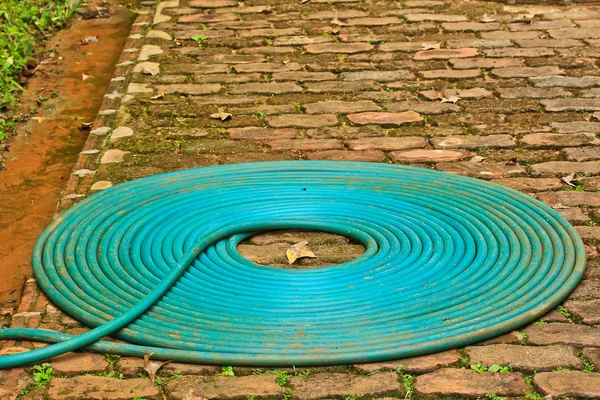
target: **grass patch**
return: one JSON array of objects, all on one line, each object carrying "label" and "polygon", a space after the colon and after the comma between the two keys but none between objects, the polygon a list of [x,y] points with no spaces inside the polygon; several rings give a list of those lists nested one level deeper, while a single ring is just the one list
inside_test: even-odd
[{"label": "grass patch", "polygon": [[35,53],[51,31],[64,26],[76,10],[80,0],[1,0],[0,5],[0,141],[7,139],[7,131],[14,126],[14,121],[8,116],[7,111],[13,110],[17,103],[19,94],[23,89],[20,79],[24,71],[34,69],[37,64],[33,57]]}]

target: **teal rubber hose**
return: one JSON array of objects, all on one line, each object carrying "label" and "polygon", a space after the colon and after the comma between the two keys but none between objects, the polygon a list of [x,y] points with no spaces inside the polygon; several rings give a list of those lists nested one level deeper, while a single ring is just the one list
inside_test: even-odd
[{"label": "teal rubber hose", "polygon": [[[577,286],[585,267],[585,249],[575,230],[555,211],[526,195],[493,183],[425,169],[388,164],[315,161],[294,161],[227,165],[182,171],[135,180],[95,194],[68,210],[50,225],[37,242],[33,258],[34,273],[45,294],[64,311],[94,329],[79,336],[34,329],[8,329],[0,331],[0,339],[14,338],[57,343],[31,352],[0,357],[0,369],[37,362],[77,348],[127,355],[154,354],[152,358],[211,364],[261,366],[305,366],[379,361],[414,356],[467,345],[505,333],[535,320],[556,307]],[[361,257],[343,264],[311,269],[286,269],[254,264],[237,253],[236,245],[256,233],[284,229],[302,229],[336,233],[362,242],[367,250]],[[108,335],[133,344],[97,341]]]}]

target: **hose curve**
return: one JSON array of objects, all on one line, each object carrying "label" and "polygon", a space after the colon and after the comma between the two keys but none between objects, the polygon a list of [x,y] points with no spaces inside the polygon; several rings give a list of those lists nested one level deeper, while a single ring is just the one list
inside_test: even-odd
[{"label": "hose curve", "polygon": [[[489,182],[414,167],[352,162],[301,161],[240,164],[203,168],[159,175],[128,182],[94,195],[68,210],[50,225],[37,242],[33,258],[34,273],[45,294],[63,310],[95,329],[76,337],[60,333],[31,329],[0,330],[0,339],[15,338],[45,341],[56,344],[26,353],[0,357],[0,369],[41,361],[78,348],[128,355],[154,354],[152,358],[201,363],[261,366],[304,366],[378,361],[419,355],[474,343],[510,331],[536,319],[553,309],[577,286],[585,267],[585,249],[575,230],[552,209],[526,195]],[[254,264],[237,253],[236,245],[255,233],[283,229],[307,229],[341,234],[362,242],[368,250],[359,258],[334,266],[310,269],[284,269]],[[133,344],[97,341],[108,334]]]}]

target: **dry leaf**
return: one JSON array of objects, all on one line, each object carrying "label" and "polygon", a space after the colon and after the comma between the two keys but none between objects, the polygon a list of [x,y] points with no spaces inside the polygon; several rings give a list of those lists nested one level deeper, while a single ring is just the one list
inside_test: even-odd
[{"label": "dry leaf", "polygon": [[32,117],[31,119],[39,123],[40,123],[45,120],[46,120],[46,118],[39,116],[35,116],[37,117]]},{"label": "dry leaf", "polygon": [[156,374],[160,368],[166,364],[172,362],[170,361],[163,362],[151,361],[150,358],[154,353],[152,353],[144,356],[144,365],[143,369],[147,372],[149,377],[152,382],[154,382],[156,377]]},{"label": "dry leaf", "polygon": [[194,391],[193,389],[189,389],[191,390],[181,399],[184,400],[207,400],[205,397],[199,396],[194,395]]},{"label": "dry leaf", "polygon": [[449,103],[456,104],[460,99],[461,101],[461,97],[457,96],[448,96],[447,98],[445,97],[441,98],[441,103]]},{"label": "dry leaf", "polygon": [[439,90],[435,90],[436,98],[441,99],[445,98],[445,93],[447,86],[448,85],[444,86],[440,89]]},{"label": "dry leaf", "polygon": [[96,36],[90,36],[81,40],[80,43],[81,45],[85,45],[94,42],[98,42],[98,37]]},{"label": "dry leaf", "polygon": [[164,93],[160,93],[156,95],[151,97],[150,99],[152,100],[156,100],[161,99],[165,97],[165,94]]},{"label": "dry leaf", "polygon": [[283,60],[283,64],[286,65],[292,61],[289,59],[285,59],[287,60]]},{"label": "dry leaf", "polygon": [[330,32],[335,35],[339,34],[341,31],[341,27],[337,25],[333,25],[335,26],[332,26]]},{"label": "dry leaf", "polygon": [[92,127],[94,122],[91,122],[87,123],[83,123],[80,125],[80,129],[84,130],[88,130]]},{"label": "dry leaf", "polygon": [[286,252],[286,254],[289,264],[293,264],[297,259],[305,257],[316,258],[316,256],[308,247],[308,241],[302,241],[290,246]]},{"label": "dry leaf", "polygon": [[497,21],[497,19],[488,15],[489,14],[484,14],[480,20],[480,22],[484,23],[488,23]]},{"label": "dry leaf", "polygon": [[221,121],[225,121],[230,119],[232,118],[232,114],[223,112],[219,112],[210,115],[210,118],[215,119],[220,119]]},{"label": "dry leaf", "polygon": [[154,76],[158,74],[158,68],[152,68],[145,66],[141,68],[141,73],[145,75],[149,75]]},{"label": "dry leaf", "polygon": [[422,44],[422,50],[429,50],[440,49],[442,44],[442,42],[436,42],[438,43],[432,42],[427,42]]},{"label": "dry leaf", "polygon": [[310,2],[310,0],[298,0],[298,3],[301,4],[306,4]]},{"label": "dry leaf", "polygon": [[470,161],[473,162],[483,162],[486,158],[487,157],[479,156],[476,156],[472,157]]},{"label": "dry leaf", "polygon": [[532,23],[536,15],[537,14],[520,14],[511,21],[514,22],[523,22]]},{"label": "dry leaf", "polygon": [[506,166],[515,165],[517,164],[517,159],[518,158],[514,157],[512,158],[505,164]]},{"label": "dry leaf", "polygon": [[572,187],[576,187],[576,185],[572,183],[575,179],[575,173],[573,173],[569,175],[561,178],[561,181]]},{"label": "dry leaf", "polygon": [[84,81],[91,78],[95,78],[93,76],[87,75],[83,73],[82,74],[82,80]]},{"label": "dry leaf", "polygon": [[553,205],[550,207],[553,209],[567,209],[571,208],[560,203],[558,203]]}]

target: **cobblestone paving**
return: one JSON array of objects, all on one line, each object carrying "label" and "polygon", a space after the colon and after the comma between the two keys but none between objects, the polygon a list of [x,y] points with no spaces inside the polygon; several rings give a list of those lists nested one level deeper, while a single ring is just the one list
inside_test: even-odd
[{"label": "cobblestone paving", "polygon": [[[162,368],[155,383],[146,377],[139,359],[80,353],[52,359],[55,377],[48,387],[34,388],[31,367],[0,372],[2,399],[193,399],[189,393],[209,399],[329,399],[600,398],[600,272],[598,252],[600,209],[600,7],[577,4],[570,6],[525,6],[483,2],[432,0],[312,0],[303,4],[289,0],[172,0],[158,3],[144,1],[103,106],[58,209],[63,210],[90,193],[132,179],[178,169],[248,161],[314,159],[345,160],[408,164],[486,179],[528,193],[556,209],[576,227],[586,244],[590,263],[584,280],[563,306],[532,325],[479,345],[416,358],[375,364],[273,371],[233,368],[231,377],[228,368],[171,363]],[[37,327],[79,334],[87,329],[49,304],[31,280],[10,323],[14,327]],[[275,265],[283,264],[282,250],[307,234],[257,236],[239,248],[248,258]],[[310,237],[320,261],[304,261],[305,265],[336,263],[361,254],[362,248],[338,236]],[[3,342],[3,355],[42,345],[22,341]],[[227,121],[210,117],[217,113],[232,114]]]}]

